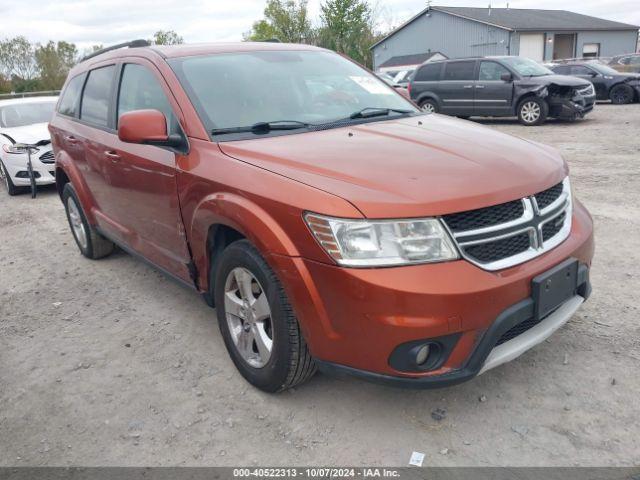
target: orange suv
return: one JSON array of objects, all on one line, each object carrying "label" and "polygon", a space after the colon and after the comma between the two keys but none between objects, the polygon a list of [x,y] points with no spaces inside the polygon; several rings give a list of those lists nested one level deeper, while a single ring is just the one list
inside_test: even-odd
[{"label": "orange suv", "polygon": [[111,253],[115,245],[144,259],[201,294],[216,309],[219,326],[231,358],[243,376],[256,387],[273,393],[303,382],[318,369],[401,386],[428,388],[456,384],[512,359],[544,340],[569,320],[590,293],[589,271],[594,249],[591,217],[571,192],[567,164],[553,148],[505,135],[466,121],[422,112],[369,71],[333,52],[309,46],[266,43],[242,43],[163,47],[134,42],[91,55],[70,71],[50,127],[56,162],[56,181],[76,243],[84,256],[95,260]]}]

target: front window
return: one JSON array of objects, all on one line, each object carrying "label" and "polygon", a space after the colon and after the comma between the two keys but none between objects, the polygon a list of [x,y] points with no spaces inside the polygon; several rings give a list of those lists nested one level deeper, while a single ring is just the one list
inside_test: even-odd
[{"label": "front window", "polygon": [[38,102],[7,105],[0,108],[0,126],[3,128],[11,128],[40,123],[48,123],[52,117],[56,103],[55,101],[50,101],[46,102]]},{"label": "front window", "polygon": [[530,59],[522,57],[507,57],[501,60],[521,76],[526,77],[534,77],[552,75],[552,71],[536,62]]},{"label": "front window", "polygon": [[316,126],[333,122],[348,121],[356,111],[387,112],[374,119],[385,119],[408,113],[418,113],[417,109],[383,81],[351,62],[334,53],[319,51],[255,51],[180,58],[169,61],[181,81],[206,127],[215,134],[227,129],[242,128],[262,123],[285,122]]}]

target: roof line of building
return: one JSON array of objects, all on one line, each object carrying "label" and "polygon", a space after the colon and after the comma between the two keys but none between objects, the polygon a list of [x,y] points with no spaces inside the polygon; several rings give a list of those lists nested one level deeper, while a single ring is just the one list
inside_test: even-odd
[{"label": "roof line of building", "polygon": [[371,46],[370,49],[371,49],[383,42],[416,20],[424,14],[425,14],[432,10],[473,21],[480,23],[482,23],[509,31],[513,31],[513,29],[500,25],[494,24],[458,14],[453,13],[446,10],[442,10],[435,6],[427,6],[427,7],[394,29],[386,35]]},{"label": "roof line of building", "polygon": [[[487,25],[511,32],[521,31],[535,32],[549,30],[541,28],[514,28],[498,24],[450,11],[447,7],[431,6],[427,7],[394,29],[378,41],[371,45],[370,49],[372,49],[385,41],[425,14],[430,11],[434,11],[461,18],[478,23]],[[581,31],[606,31],[612,29],[603,27],[601,28],[580,28]],[[574,31],[577,29],[567,28],[554,28],[553,31]],[[513,8],[510,10],[534,10],[539,11],[542,9],[517,9]],[[635,30],[638,28],[629,24],[629,30]],[[563,11],[561,10],[547,10],[550,11]]]}]

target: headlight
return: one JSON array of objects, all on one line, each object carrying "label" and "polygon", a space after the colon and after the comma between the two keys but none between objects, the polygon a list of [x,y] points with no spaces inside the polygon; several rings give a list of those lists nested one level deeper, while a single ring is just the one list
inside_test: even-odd
[{"label": "headlight", "polygon": [[[2,144],[2,148],[6,153],[15,154],[26,154],[27,152],[27,148],[23,146],[17,145]],[[38,149],[36,148],[31,148],[31,152],[34,153],[38,151]]]},{"label": "headlight", "polygon": [[368,220],[332,218],[310,213],[306,213],[304,218],[313,234],[325,251],[340,265],[356,267],[388,266],[447,261],[457,259],[458,254],[451,239],[439,220],[434,218],[403,220],[392,220],[372,221]]}]

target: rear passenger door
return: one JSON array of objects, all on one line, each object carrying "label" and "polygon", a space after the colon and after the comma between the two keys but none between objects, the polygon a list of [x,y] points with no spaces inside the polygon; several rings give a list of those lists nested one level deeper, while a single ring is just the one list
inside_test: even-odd
[{"label": "rear passenger door", "polygon": [[[111,135],[105,145],[105,153],[109,171],[110,194],[112,198],[113,219],[118,225],[117,235],[130,247],[157,265],[185,280],[189,279],[188,265],[190,261],[177,193],[176,172],[176,152],[166,147],[121,142],[117,135]],[[183,134],[178,122],[178,104],[170,101],[171,94],[160,74],[150,62],[142,59],[133,59],[122,64],[118,72],[118,86],[114,95],[114,121],[117,128],[119,118],[124,113],[135,110],[154,109],[163,113],[167,121],[168,134],[176,133]]]},{"label": "rear passenger door", "polygon": [[512,110],[513,94],[513,81],[506,81],[501,78],[504,74],[512,75],[509,70],[501,64],[495,61],[487,60],[480,60],[479,65],[477,79],[475,83],[475,97],[474,102],[475,108],[474,113],[480,115],[509,115]]},{"label": "rear passenger door", "polygon": [[439,94],[441,101],[441,112],[456,115],[473,115],[474,111],[475,79],[476,60],[464,60],[462,61],[450,61],[445,63],[443,75],[438,88]]}]

